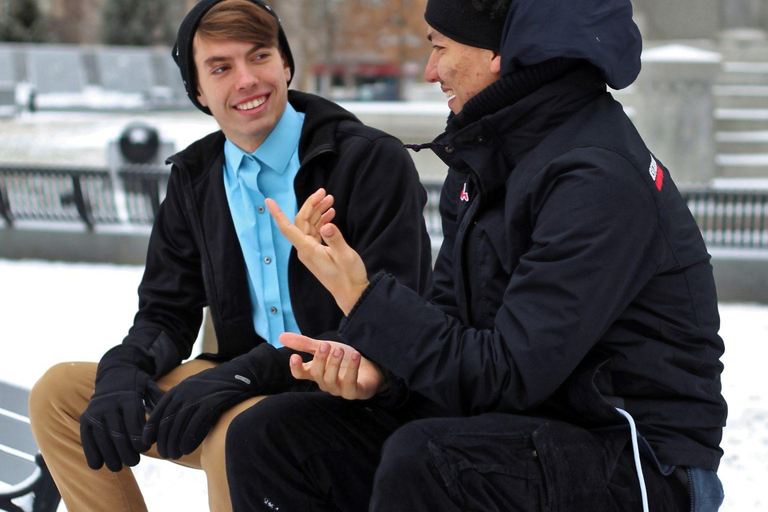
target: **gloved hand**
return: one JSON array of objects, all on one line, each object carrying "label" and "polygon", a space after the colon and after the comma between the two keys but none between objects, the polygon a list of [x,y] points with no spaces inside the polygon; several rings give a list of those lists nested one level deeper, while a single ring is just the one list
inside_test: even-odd
[{"label": "gloved hand", "polygon": [[149,449],[151,445],[142,441],[142,433],[146,420],[147,409],[144,403],[157,403],[163,394],[157,385],[143,368],[153,365],[148,355],[139,348],[128,345],[119,345],[107,352],[99,363],[96,376],[95,390],[85,411],[80,417],[80,427],[81,439],[88,466],[95,470],[105,465],[113,472],[121,471],[123,465],[134,466],[139,462],[139,454]]},{"label": "gloved hand", "polygon": [[147,421],[143,436],[144,443],[150,445],[156,442],[158,453],[165,458],[177,459],[194,451],[203,441],[223,413],[230,408],[250,397],[286,391],[293,384],[288,363],[290,352],[281,352],[265,342],[248,353],[187,378],[169,391],[157,405]]}]

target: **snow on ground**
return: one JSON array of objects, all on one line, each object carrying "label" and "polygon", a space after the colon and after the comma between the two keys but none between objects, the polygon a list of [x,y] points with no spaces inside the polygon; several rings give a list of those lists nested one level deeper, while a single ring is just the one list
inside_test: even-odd
[{"label": "snow on ground", "polygon": [[[73,360],[96,360],[112,345],[119,343],[130,325],[137,303],[136,290],[143,270],[138,267],[0,260],[0,341],[6,353],[0,360],[0,379],[30,388],[47,367],[59,362]],[[725,512],[739,512],[747,510],[768,510],[768,501],[763,490],[768,470],[768,380],[766,366],[768,351],[768,305],[722,304],[721,308],[722,326],[721,335],[725,339],[727,350],[724,357],[723,392],[731,407],[722,445],[725,451],[720,473],[726,492]],[[150,510],[181,510],[199,512],[207,510],[204,473],[146,458],[134,469]]]}]

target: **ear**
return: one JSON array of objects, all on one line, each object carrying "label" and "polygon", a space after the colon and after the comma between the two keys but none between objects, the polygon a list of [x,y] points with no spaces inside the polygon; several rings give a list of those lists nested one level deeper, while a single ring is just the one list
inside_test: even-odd
[{"label": "ear", "polygon": [[490,62],[490,69],[491,73],[496,74],[500,74],[501,66],[501,55],[498,53],[494,53],[494,55]]},{"label": "ear", "polygon": [[280,51],[280,54],[283,62],[284,70],[284,74],[286,81],[286,83],[290,81],[292,77],[291,72],[290,66],[288,65],[286,57],[284,56],[282,51]]},{"label": "ear", "polygon": [[208,107],[207,101],[205,97],[204,92],[203,94],[198,86],[197,98],[198,102],[204,107]]}]

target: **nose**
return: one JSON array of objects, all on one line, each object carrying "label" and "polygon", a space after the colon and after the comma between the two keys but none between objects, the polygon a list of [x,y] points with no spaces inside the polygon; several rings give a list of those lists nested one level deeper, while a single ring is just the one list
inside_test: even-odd
[{"label": "nose", "polygon": [[424,71],[424,77],[427,82],[434,83],[439,81],[439,77],[437,71],[437,52],[433,51],[430,55],[430,57]]},{"label": "nose", "polygon": [[239,70],[237,75],[236,86],[238,90],[245,90],[250,88],[256,85],[258,85],[259,81],[258,77],[246,66],[242,66]]}]

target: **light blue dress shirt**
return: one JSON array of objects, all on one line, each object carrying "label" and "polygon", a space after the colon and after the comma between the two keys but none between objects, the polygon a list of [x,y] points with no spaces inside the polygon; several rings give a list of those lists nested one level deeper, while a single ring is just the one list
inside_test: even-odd
[{"label": "light blue dress shirt", "polygon": [[246,263],[249,288],[253,309],[253,319],[256,332],[274,347],[281,347],[277,337],[284,332],[300,332],[293,313],[288,283],[288,267],[291,245],[279,230],[266,209],[265,198],[273,198],[290,219],[299,211],[293,185],[299,166],[298,147],[305,114],[296,112],[289,103],[279,122],[259,148],[253,153],[247,153],[227,139],[225,146],[224,184],[233,221]]}]

